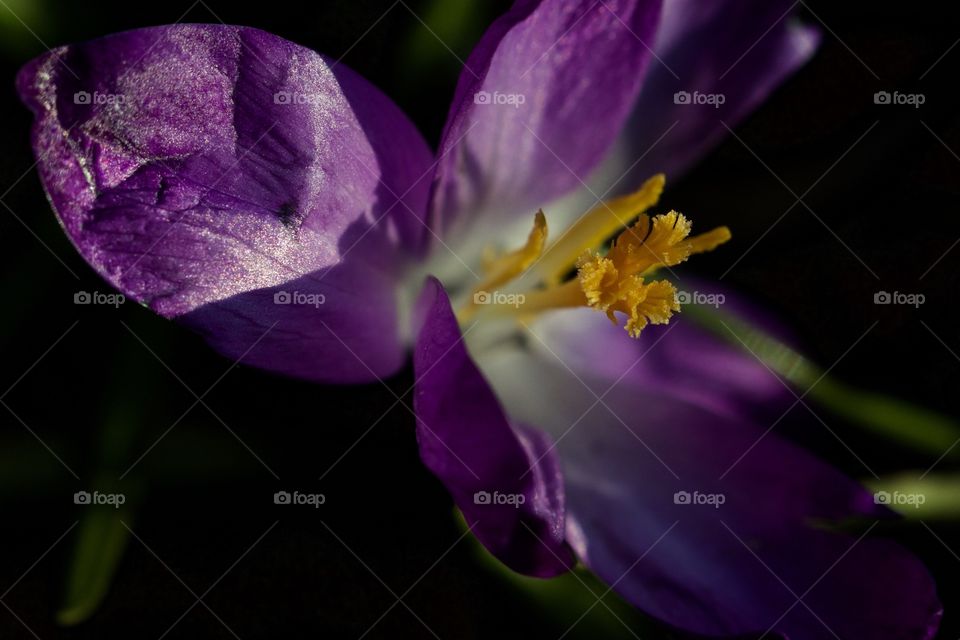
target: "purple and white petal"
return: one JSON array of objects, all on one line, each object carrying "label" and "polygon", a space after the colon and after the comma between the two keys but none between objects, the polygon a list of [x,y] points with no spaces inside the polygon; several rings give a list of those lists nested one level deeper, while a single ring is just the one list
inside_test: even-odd
[{"label": "purple and white petal", "polygon": [[440,145],[430,223],[439,234],[454,234],[478,216],[506,219],[532,215],[540,207],[581,185],[621,130],[633,104],[647,66],[660,10],[660,0],[607,0],[598,3],[561,0],[520,0],[490,27],[467,60],[462,71]]},{"label": "purple and white petal", "polygon": [[425,209],[431,153],[414,127],[390,100],[349,69],[303,47],[257,29],[217,25],[178,25],[135,30],[53,50],[26,65],[17,78],[20,96],[36,115],[32,138],[41,180],[66,231],[84,258],[116,288],[166,317],[180,319],[202,332],[224,354],[273,371],[323,381],[362,381],[389,374],[401,365],[403,356],[393,287],[399,265],[423,249]]},{"label": "purple and white petal", "polygon": [[447,296],[438,280],[429,279],[417,304],[419,331],[414,356],[414,371],[416,378],[415,403],[418,442],[422,460],[447,488],[472,530],[489,551],[516,571],[541,577],[552,576],[570,569],[575,560],[565,541],[564,525],[565,521],[563,485],[552,444],[545,434],[510,423],[485,379],[470,357]]},{"label": "purple and white petal", "polygon": [[[865,532],[873,522],[893,516],[864,489],[806,451],[745,420],[722,415],[665,393],[628,384],[605,387],[586,370],[568,368],[544,347],[532,347],[535,355],[515,349],[488,353],[477,359],[511,418],[545,429],[555,441],[566,486],[569,541],[583,562],[631,603],[669,625],[693,633],[714,636],[751,636],[774,632],[793,638],[866,638],[881,640],[932,638],[942,613],[932,580],[920,561],[900,546]],[[860,521],[861,530],[831,530],[827,523]],[[531,380],[542,393],[531,397]]]}]

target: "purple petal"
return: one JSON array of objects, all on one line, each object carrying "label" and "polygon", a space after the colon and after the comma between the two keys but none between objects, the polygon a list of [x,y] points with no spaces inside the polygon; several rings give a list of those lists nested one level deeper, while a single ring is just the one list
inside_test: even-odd
[{"label": "purple petal", "polygon": [[[622,182],[624,191],[656,172],[664,172],[675,179],[715,146],[728,132],[725,126],[734,127],[755,109],[787,78],[811,57],[819,44],[820,33],[816,28],[799,25],[791,14],[792,4],[786,0],[720,0],[706,4],[699,0],[666,0],[655,47],[660,62],[651,66],[627,129],[628,163],[643,157]],[[724,102],[717,107],[710,104],[676,104],[676,92],[686,92],[694,102],[696,91],[700,96],[723,95]]]},{"label": "purple petal", "polygon": [[[57,49],[29,63],[18,75],[19,95],[34,112],[33,144],[41,180],[65,229],[84,258],[114,286],[164,316],[181,319],[205,334],[226,355],[275,371],[323,381],[358,381],[389,374],[402,363],[403,351],[398,334],[393,286],[397,268],[405,258],[396,247],[422,248],[425,228],[416,218],[424,213],[429,180],[416,181],[428,172],[432,156],[419,134],[393,103],[352,71],[300,46],[255,29],[217,25],[177,25],[132,31]],[[274,294],[290,293],[291,304],[274,305]]]},{"label": "purple petal", "polygon": [[[630,602],[671,626],[702,635],[759,635],[770,630],[794,638],[928,639],[937,628],[941,610],[930,575],[916,558],[896,544],[874,537],[831,530],[824,524],[858,517],[868,523],[892,515],[863,488],[806,452],[746,421],[726,417],[671,396],[632,385],[608,386],[596,396],[585,387],[600,388],[588,371],[569,370],[551,354],[516,354],[479,360],[512,418],[545,428],[556,441],[566,484],[569,541],[583,561]],[[686,504],[676,492],[689,492],[692,504]],[[534,379],[540,394],[524,386]]]},{"label": "purple petal", "polygon": [[[586,372],[585,382],[592,381],[593,391],[599,395],[612,385],[632,386],[692,403],[714,412],[733,417],[747,417],[772,422],[792,405],[795,397],[785,385],[753,355],[715,335],[681,314],[673,318],[667,326],[649,326],[638,339],[630,339],[622,328],[614,325],[604,316],[587,308],[543,315],[531,328],[555,355],[574,370]],[[790,343],[794,338],[779,322],[734,294],[724,291],[723,311]],[[718,293],[718,289],[696,286],[698,292]]]},{"label": "purple petal", "polygon": [[[497,557],[518,572],[544,577],[565,572],[575,561],[564,541],[564,502],[562,477],[550,442],[544,433],[511,425],[485,379],[470,358],[447,295],[438,281],[430,278],[416,306],[422,324],[413,357],[416,380],[415,404],[420,455],[425,465],[443,482],[478,539]],[[508,502],[498,504],[497,495]]]},{"label": "purple petal", "polygon": [[624,123],[637,94],[650,53],[645,43],[652,43],[660,8],[660,0],[607,0],[598,3],[557,0],[520,0],[489,28],[467,61],[457,88],[440,147],[440,159],[434,188],[433,223],[448,233],[468,213],[485,212],[494,215],[527,215],[578,185],[603,156]]},{"label": "purple petal", "polygon": [[[756,443],[762,431],[665,398],[613,392],[606,402],[619,415],[637,416],[628,429],[612,419],[590,420],[562,443],[562,459],[573,480],[568,486],[570,515],[583,543],[576,548],[583,561],[608,582],[618,581],[617,592],[668,624],[698,633],[730,635],[774,630],[793,638],[871,638],[875,640],[932,637],[941,613],[932,581],[919,560],[890,541],[819,529],[815,520],[883,517],[866,491],[806,453],[771,434]],[[675,493],[683,490],[694,496],[722,495],[725,502],[716,508],[707,504],[675,504]],[[675,478],[645,447],[657,453],[679,478]],[[615,480],[618,492],[612,496],[604,488]],[[651,551],[631,570],[638,556]],[[753,449],[724,475],[752,445]]]}]

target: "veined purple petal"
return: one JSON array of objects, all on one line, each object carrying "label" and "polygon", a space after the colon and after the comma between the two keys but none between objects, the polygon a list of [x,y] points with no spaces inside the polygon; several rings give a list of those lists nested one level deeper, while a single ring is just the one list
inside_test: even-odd
[{"label": "veined purple petal", "polygon": [[652,64],[624,135],[629,155],[624,161],[631,163],[641,158],[628,176],[622,178],[622,190],[628,190],[653,173],[662,172],[676,179],[717,144],[728,132],[725,126],[734,127],[755,109],[786,79],[811,58],[820,42],[819,29],[797,23],[789,0],[720,0],[705,3],[699,0],[665,0],[661,24],[657,32],[655,50],[661,62]]},{"label": "veined purple petal", "polygon": [[514,570],[543,578],[565,572],[575,560],[564,540],[564,507],[563,484],[551,443],[544,433],[510,423],[485,379],[471,360],[447,296],[439,282],[430,278],[417,304],[420,330],[414,355],[414,370],[416,378],[415,407],[417,418],[417,435],[422,461],[446,486],[475,535],[489,551]]},{"label": "veined purple petal", "polygon": [[[478,360],[512,419],[543,427],[555,440],[566,485],[569,542],[588,566],[635,606],[674,627],[707,636],[758,636],[767,632],[798,638],[928,639],[936,632],[941,612],[932,580],[922,564],[906,550],[867,531],[869,524],[892,515],[863,488],[806,452],[744,420],[727,417],[671,396],[630,385],[607,386],[602,394],[588,390],[599,387],[589,371],[570,370],[550,353],[532,355],[515,349]],[[828,523],[857,519],[866,533],[831,530]],[[533,403],[523,381],[535,381],[540,390],[552,390]]]},{"label": "veined purple petal", "polygon": [[458,226],[467,214],[527,216],[584,181],[620,131],[637,94],[649,56],[660,9],[660,0],[607,0],[600,2],[557,0],[520,0],[490,27],[467,60],[460,78],[440,146],[440,159],[435,180],[431,217],[433,226],[446,234]]},{"label": "veined purple petal", "polygon": [[390,100],[347,68],[303,47],[256,29],[218,25],[177,25],[136,30],[54,50],[27,64],[18,76],[18,92],[34,113],[33,144],[41,180],[66,231],[84,258],[115,287],[166,317],[180,319],[202,332],[224,354],[275,371],[321,381],[359,381],[389,374],[402,364],[403,350],[398,333],[393,283],[404,258],[401,246],[414,253],[422,247],[425,228],[417,218],[424,216],[431,153],[413,126]]}]

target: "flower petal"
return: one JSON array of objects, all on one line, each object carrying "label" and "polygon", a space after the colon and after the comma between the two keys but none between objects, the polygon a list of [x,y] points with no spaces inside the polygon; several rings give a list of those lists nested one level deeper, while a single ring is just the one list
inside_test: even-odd
[{"label": "flower petal", "polygon": [[[668,624],[697,634],[731,636],[775,631],[791,638],[870,638],[880,640],[933,637],[941,611],[930,576],[916,558],[897,545],[881,539],[829,530],[823,523],[855,518],[872,520],[891,516],[866,490],[806,452],[742,420],[728,418],[669,396],[627,385],[610,388],[600,400],[583,385],[590,372],[576,371],[576,377],[549,354],[532,355],[515,349],[480,362],[511,417],[546,429],[557,442],[567,490],[568,539],[584,562],[629,601]],[[552,391],[534,403],[523,381],[536,380],[539,388]]]},{"label": "flower petal", "polygon": [[467,60],[458,84],[441,142],[431,221],[444,234],[479,214],[507,216],[528,215],[581,183],[602,157],[622,127],[637,94],[650,53],[646,43],[652,43],[660,8],[660,0],[606,0],[602,2],[571,2],[564,0],[520,0],[490,27]]},{"label": "flower petal", "polygon": [[429,179],[416,182],[428,172],[432,155],[413,126],[390,100],[347,68],[305,48],[256,29],[218,25],[177,25],[136,30],[55,50],[27,64],[17,77],[20,96],[34,112],[33,144],[41,180],[64,227],[81,254],[109,283],[166,317],[181,319],[204,333],[225,354],[268,369],[317,380],[356,381],[389,374],[403,362],[392,283],[403,256],[395,247],[421,247],[426,227],[416,218],[424,213]]},{"label": "flower petal", "polygon": [[497,557],[516,571],[543,577],[565,572],[575,561],[564,541],[564,506],[563,483],[549,439],[543,433],[510,424],[490,388],[469,355],[447,296],[439,282],[430,278],[416,306],[421,326],[414,356],[414,370],[416,378],[415,404],[420,455],[425,465],[443,482],[478,539]]},{"label": "flower petal", "polygon": [[[654,48],[662,63],[652,65],[630,120],[624,140],[628,148],[625,162],[629,164],[639,160],[627,177],[622,177],[623,190],[628,190],[650,175],[662,171],[675,180],[717,144],[728,133],[727,126],[734,127],[761,104],[782,82],[811,58],[820,41],[820,30],[798,24],[790,14],[795,3],[784,0],[721,0],[705,4],[697,0],[665,0],[662,19]],[[721,95],[724,101],[716,107],[710,103],[694,104],[697,93],[701,96]],[[691,101],[678,104],[677,92],[686,92]]]},{"label": "flower petal", "polygon": [[[711,333],[681,313],[665,326],[650,326],[636,339],[629,339],[623,329],[592,309],[577,309],[545,314],[531,325],[531,330],[550,352],[574,370],[588,372],[586,379],[597,384],[593,391],[599,395],[612,385],[634,385],[648,392],[656,392],[693,403],[711,411],[733,417],[746,417],[772,422],[792,405],[796,396],[756,357]],[[733,293],[689,279],[684,279],[683,287],[700,295],[711,295],[722,302],[724,312],[791,343],[795,341],[790,331],[768,313]]]}]

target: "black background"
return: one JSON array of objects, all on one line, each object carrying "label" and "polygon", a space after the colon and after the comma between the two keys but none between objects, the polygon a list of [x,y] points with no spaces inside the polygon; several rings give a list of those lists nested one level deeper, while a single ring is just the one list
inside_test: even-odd
[{"label": "black background", "polygon": [[[2,389],[17,384],[3,400],[18,417],[0,407],[0,590],[17,583],[1,600],[0,637],[80,638],[159,638],[212,585],[208,595],[173,627],[167,638],[232,638],[210,609],[242,638],[361,636],[412,585],[407,595],[365,637],[441,637],[559,637],[589,604],[551,616],[486,568],[470,539],[461,540],[449,498],[417,459],[411,412],[394,401],[413,384],[409,370],[383,385],[321,387],[236,367],[207,348],[199,338],[131,303],[118,308],[72,305],[74,291],[109,290],[70,246],[44,199],[28,143],[29,115],[14,96],[12,78],[21,64],[45,49],[26,29],[6,44],[0,62],[4,152],[0,158],[0,190],[11,211],[0,209]],[[666,203],[692,213],[700,225],[729,224],[736,235],[728,248],[699,260],[692,268],[707,278],[722,273],[762,235],[767,234],[725,278],[789,320],[815,359],[846,381],[960,417],[957,387],[960,371],[957,293],[960,246],[945,254],[960,237],[959,45],[919,78],[960,39],[960,11],[934,3],[810,1],[801,16],[826,25],[823,46],[814,59],[736,131],[769,169],[732,137],[667,193]],[[183,21],[245,24],[262,28],[343,60],[394,98],[435,145],[460,64],[446,49],[436,49],[429,69],[412,69],[398,52],[410,37],[424,37],[425,2],[396,5],[365,35],[393,1],[249,4],[210,0],[205,3],[51,2],[42,25],[27,25],[50,47],[145,25]],[[31,566],[83,513],[72,504],[72,492],[88,487],[98,468],[102,425],[124,405],[138,408],[128,419],[135,443],[118,466],[125,469],[195,402],[215,382],[208,396],[182,419],[136,467],[143,497],[128,522],[134,534],[103,607],[85,624],[65,631],[54,624],[76,529]],[[915,550],[935,575],[946,610],[941,638],[960,636],[955,599],[960,588],[960,528],[950,521],[896,526],[884,531]],[[821,411],[821,415],[863,461],[880,474],[929,467],[935,458],[914,454]],[[856,477],[868,477],[865,467],[812,417],[798,408],[779,427]],[[273,491],[295,488],[326,493],[323,510],[285,509],[272,505]],[[451,46],[462,59],[481,30],[507,3],[476,4],[474,32]],[[924,293],[927,302],[919,309],[872,304],[875,290]],[[880,90],[924,93],[924,107],[874,105],[873,93]],[[770,170],[801,195],[875,123],[874,128],[803,198],[817,217],[799,205],[766,232],[796,200]],[[957,471],[956,457],[948,456],[936,470]],[[596,614],[591,613],[569,638],[587,632]],[[30,370],[30,366],[72,325],[65,337]],[[876,325],[848,355],[842,355],[876,321]],[[62,465],[28,430],[40,437],[66,465]],[[173,373],[134,337],[139,336]]]}]

